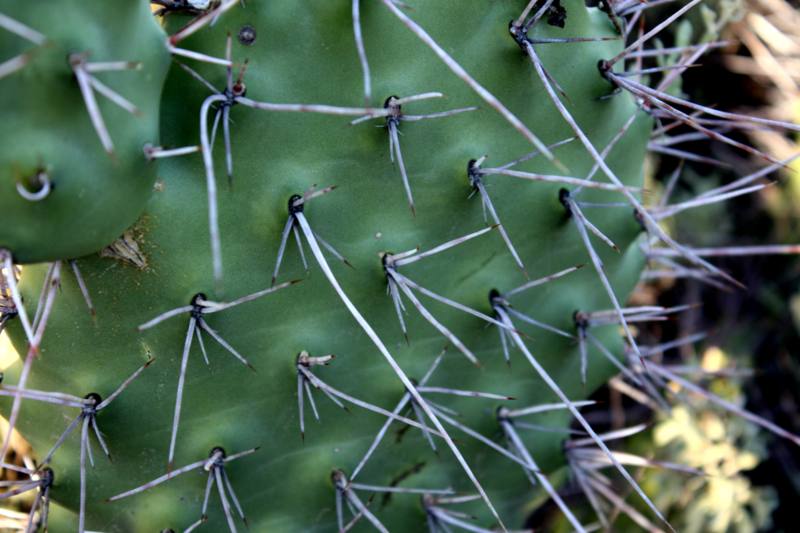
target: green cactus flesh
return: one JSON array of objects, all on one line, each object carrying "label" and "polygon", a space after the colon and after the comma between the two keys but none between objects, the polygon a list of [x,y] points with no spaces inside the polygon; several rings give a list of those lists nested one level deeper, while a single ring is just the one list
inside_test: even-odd
[{"label": "green cactus flesh", "polygon": [[[391,162],[384,119],[351,126],[348,118],[307,113],[275,113],[238,106],[231,108],[234,173],[226,184],[221,137],[215,149],[224,278],[221,287],[214,284],[209,246],[205,175],[200,155],[165,160],[158,168],[160,182],[134,228],[147,268],[92,255],[78,261],[98,311],[92,319],[73,278],[65,275],[28,388],[106,396],[150,356],[157,360],[97,418],[114,461],[106,462],[92,436],[96,466],[88,469],[87,529],[109,531],[181,530],[199,518],[207,473],[187,473],[136,496],[109,503],[104,500],[164,474],[188,312],[140,333],[136,326],[205,292],[211,300],[230,300],[269,286],[290,197],[314,185],[338,187],[304,206],[310,227],[346,257],[353,269],[327,255],[335,277],[408,375],[419,380],[448,342],[406,301],[407,344],[390,299],[379,253],[431,247],[487,226],[479,197],[471,197],[467,161],[488,155],[486,166],[497,166],[529,152],[533,146],[470,89],[378,1],[362,3],[361,16],[376,108],[387,98],[440,90],[446,98],[406,104],[405,113],[430,113],[473,105],[480,109],[439,119],[400,123],[400,140],[417,213],[411,216],[396,162]],[[207,318],[209,324],[256,367],[248,370],[206,334],[207,367],[196,341],[189,356],[175,467],[203,459],[215,445],[233,453],[259,446],[259,451],[225,466],[253,531],[329,531],[335,529],[333,469],[351,472],[386,419],[352,405],[345,413],[317,390],[318,423],[306,402],[304,441],[299,431],[295,358],[299,352],[337,355],[330,365],[313,369],[326,384],[391,411],[405,392],[398,378],[344,306],[304,242],[309,268],[305,273],[295,241],[290,237],[278,282],[302,278],[298,284]],[[350,1],[280,1],[238,6],[181,45],[216,57],[224,56],[226,35],[232,34],[235,67],[248,60],[244,81],[249,99],[277,102],[363,106],[362,74],[353,40]],[[514,309],[573,333],[573,311],[612,307],[579,235],[558,197],[561,186],[497,175],[483,178],[496,209],[532,280],[581,263],[588,267],[514,298]],[[526,4],[521,0],[441,0],[415,3],[408,13],[458,62],[548,144],[573,135],[550,101],[530,62],[508,34],[508,24]],[[492,439],[500,436],[495,410],[558,401],[517,349],[506,365],[496,327],[420,295],[425,306],[472,350],[482,365],[476,368],[452,345],[429,384],[514,396],[506,402],[445,396],[429,397],[461,413],[459,421]],[[611,90],[595,65],[622,49],[620,40],[537,46],[543,64],[568,95],[567,108],[600,150],[637,110],[628,94],[602,99]],[[490,315],[489,290],[506,291],[527,281],[497,230],[401,269],[402,273],[426,288]],[[443,441],[436,438],[438,453],[433,453],[422,432],[396,421],[359,478],[362,483],[476,491]],[[520,466],[454,428],[448,429],[508,527],[521,526],[536,494]],[[613,375],[614,367],[596,351],[590,351],[587,384],[581,384],[576,341],[519,323],[526,344],[566,394],[577,402]],[[593,209],[588,216],[620,247],[620,254],[596,244],[618,298],[624,302],[644,264],[636,239],[642,230],[628,209]],[[175,65],[170,72],[161,104],[161,136],[165,146],[198,145],[199,108],[210,91]],[[61,434],[74,410],[25,400],[18,427],[43,454]],[[54,454],[54,500],[75,514],[61,518],[73,529],[77,519],[79,476],[79,430]],[[642,115],[610,154],[607,162],[628,185],[641,186],[649,120]],[[603,13],[569,0],[565,28],[537,25],[536,36],[615,37],[614,27]],[[426,520],[418,495],[398,494],[371,502],[370,509],[392,531],[420,531]],[[542,472],[555,475],[564,468],[563,433],[521,431]],[[111,183],[101,170],[84,176],[91,188],[137,198],[149,172],[141,160]],[[99,149],[76,92],[68,106],[85,126],[85,141],[73,150],[83,164],[106,168],[113,162]],[[553,150],[571,176],[586,177],[594,162],[577,140]],[[25,267],[22,289],[28,309],[34,310],[45,268]],[[141,130],[124,134],[115,125],[137,120],[108,112],[109,127],[120,146],[142,142]],[[225,531],[225,519],[215,492],[203,530]],[[565,174],[541,155],[519,167],[530,172]],[[224,67],[191,64],[222,91],[225,83]],[[484,504],[477,500],[464,507],[485,527],[497,525]],[[567,428],[572,417],[559,410],[536,419],[535,423]],[[55,244],[36,242],[22,258],[51,258]],[[618,202],[618,192],[585,190],[581,199]],[[598,334],[611,349],[622,346],[616,329],[608,326]],[[136,86],[136,101],[156,106],[154,90]],[[246,24],[256,31],[256,41],[245,46],[236,37]],[[77,18],[104,8],[108,2],[82,2]],[[107,200],[93,197],[73,201],[91,208]],[[119,49],[112,58],[140,59],[136,52]],[[11,328],[18,347],[25,345],[18,323]],[[188,19],[169,15],[176,27]],[[72,203],[58,211],[72,217]],[[369,529],[365,519],[355,529]]]},{"label": "green cactus flesh", "polygon": [[[170,59],[164,45],[165,37],[143,2],[122,2],[112,8],[107,3],[78,1],[22,3],[4,0],[0,4],[0,12],[47,37],[39,46],[0,28],[0,46],[5,60],[22,55],[29,64],[0,81],[0,97],[3,103],[3,118],[0,129],[4,147],[0,154],[0,207],[7,222],[0,227],[0,248],[11,249],[17,262],[24,263],[75,258],[94,252],[111,243],[141,215],[155,181],[155,166],[142,157],[145,144],[157,144],[160,96]],[[90,120],[71,62],[81,60],[88,62],[135,62],[139,68],[94,73],[93,77],[138,107],[135,115],[113,104],[96,91],[95,98],[113,144],[113,153],[106,153]],[[52,184],[50,194],[38,201],[31,201],[18,194],[18,186],[35,194],[43,185],[37,176],[43,172]]]}]

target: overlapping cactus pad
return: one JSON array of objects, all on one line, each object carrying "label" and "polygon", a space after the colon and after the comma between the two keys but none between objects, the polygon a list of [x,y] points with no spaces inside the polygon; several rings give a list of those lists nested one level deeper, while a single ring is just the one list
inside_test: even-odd
[{"label": "overlapping cactus pad", "polygon": [[[160,96],[169,61],[163,37],[143,2],[123,2],[111,12],[108,3],[71,0],[54,5],[47,3],[23,4],[4,0],[0,5],[3,16],[0,33],[0,49],[7,67],[20,69],[2,81],[3,118],[0,130],[5,144],[0,156],[0,208],[11,223],[0,232],[0,247],[12,249],[17,262],[32,262],[79,257],[98,250],[120,235],[137,218],[146,203],[155,180],[155,167],[142,156],[145,144],[157,144]],[[84,104],[87,92],[98,109],[99,125],[92,122]],[[9,23],[24,23],[30,32],[15,33]],[[98,128],[104,132],[100,139],[96,132]]]},{"label": "overlapping cactus pad", "polygon": [[[643,228],[622,194],[641,198],[643,162],[652,122],[626,91],[618,94],[596,66],[624,48],[613,18],[577,0],[556,1],[528,31],[513,23],[527,3],[520,0],[355,1],[338,0],[222,2],[223,14],[178,43],[148,26],[141,1],[118,6],[93,0],[50,7],[0,3],[0,9],[60,44],[40,51],[48,63],[0,80],[3,101],[20,101],[1,126],[13,148],[3,149],[2,209],[20,223],[13,232],[3,225],[0,242],[20,262],[67,259],[103,248],[130,226],[121,243],[76,262],[97,314],[87,312],[79,281],[61,266],[25,266],[20,287],[33,331],[47,318],[41,346],[27,350],[22,320],[10,321],[13,339],[32,365],[17,425],[43,458],[72,422],[73,429],[52,456],[51,530],[138,531],[236,529],[244,515],[251,531],[332,531],[354,520],[354,530],[414,531],[461,516],[447,511],[449,494],[480,496],[456,507],[475,516],[479,528],[520,527],[547,482],[565,478],[564,430],[574,417],[562,400],[581,401],[617,371],[597,346],[621,353],[618,320],[599,320],[582,366],[587,312],[614,308],[605,277],[622,303],[638,279],[645,259],[638,245]],[[108,73],[108,84],[137,104],[145,116],[132,117],[103,101],[99,107],[116,148],[112,157],[101,148],[68,65],[59,63],[59,54],[87,52],[88,61],[141,61],[139,70]],[[48,168],[55,189],[42,202],[31,202],[17,195],[15,181],[38,165]],[[165,27],[173,35],[207,8],[203,2],[158,2],[166,6]],[[142,152],[145,141],[169,149],[186,147],[187,155],[147,162]],[[159,102],[157,84],[167,48],[179,47]],[[559,405],[524,419],[533,426],[511,423],[518,410],[542,404]],[[552,100],[559,91],[565,108],[589,139],[579,139]],[[75,395],[56,404],[37,401],[36,390]],[[23,54],[16,35],[3,33],[0,49]],[[160,105],[160,142],[144,133]],[[366,96],[358,42],[368,60],[370,95]],[[59,118],[81,131],[80,143],[53,121]],[[595,146],[608,167],[598,170],[586,144]],[[518,286],[557,273],[552,280],[514,291]],[[416,492],[384,492],[374,486],[422,489]],[[160,50],[149,52],[143,42],[151,33]],[[421,38],[420,26],[437,45],[438,53]],[[17,383],[21,365],[7,374],[7,383]],[[595,235],[601,232],[618,247],[614,251]],[[545,153],[507,164],[548,145]],[[81,471],[85,472],[85,501],[81,503]],[[135,222],[146,191],[150,199]]]}]

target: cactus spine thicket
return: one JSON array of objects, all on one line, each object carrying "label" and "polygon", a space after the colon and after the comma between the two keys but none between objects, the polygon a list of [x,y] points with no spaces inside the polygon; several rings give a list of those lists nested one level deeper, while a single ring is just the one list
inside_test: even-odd
[{"label": "cactus spine thicket", "polygon": [[[50,529],[110,531],[235,530],[245,519],[252,531],[331,531],[343,526],[403,531],[459,529],[460,515],[450,512],[449,493],[478,495],[459,507],[476,517],[473,531],[520,527],[541,489],[564,480],[584,456],[564,446],[565,432],[522,430],[514,410],[541,404],[560,404],[525,420],[558,430],[568,427],[581,400],[616,373],[627,337],[631,365],[641,371],[642,354],[619,310],[646,263],[641,245],[665,240],[691,266],[728,280],[692,251],[669,241],[641,202],[643,163],[655,117],[666,112],[619,79],[627,56],[614,67],[605,61],[640,49],[620,35],[637,14],[565,0],[526,6],[523,0],[439,0],[407,6],[394,0],[159,2],[163,33],[144,1],[90,2],[39,3],[0,2],[3,58],[19,58],[0,80],[3,97],[2,208],[13,225],[2,225],[4,320],[24,361],[5,376],[6,407],[45,465],[21,474],[37,494],[48,494]],[[138,107],[137,114],[123,108],[86,77],[97,78]],[[558,500],[575,530],[593,518],[576,517]],[[385,423],[389,427],[366,462],[359,464]],[[515,287],[557,273],[553,280],[517,291]],[[42,503],[31,511],[33,529],[42,519]],[[159,97],[167,56],[175,58]],[[383,492],[375,487],[422,489],[411,493]],[[102,62],[132,62],[101,73]],[[540,153],[512,166],[505,165],[535,149]],[[24,264],[18,289],[14,264]],[[618,459],[597,448],[612,467]],[[44,37],[32,44],[28,29]]]}]

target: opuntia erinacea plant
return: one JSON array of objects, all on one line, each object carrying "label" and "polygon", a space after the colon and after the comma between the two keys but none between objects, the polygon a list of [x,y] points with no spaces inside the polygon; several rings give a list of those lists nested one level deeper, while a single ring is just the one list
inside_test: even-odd
[{"label": "opuntia erinacea plant", "polygon": [[[751,125],[797,130],[794,125],[737,115],[683,100],[676,89],[680,74],[717,42],[662,50],[655,38],[701,0],[678,6],[663,22],[644,24],[649,4],[621,1],[590,8],[575,0],[441,0],[405,3],[395,0],[165,1],[145,1],[0,2],[2,125],[2,320],[22,357],[0,387],[10,423],[35,446],[35,462],[18,468],[4,495],[34,494],[25,526],[29,531],[235,531],[245,524],[253,531],[434,531],[519,529],[536,501],[550,497],[576,531],[584,531],[618,506],[642,527],[672,529],[627,469],[632,465],[669,466],[613,452],[606,443],[634,431],[599,436],[580,413],[590,393],[617,373],[668,410],[662,387],[678,378],[665,366],[647,362],[664,346],[638,346],[633,323],[666,318],[682,309],[624,307],[646,265],[730,287],[739,283],[704,258],[710,252],[674,242],[659,222],[679,212],[757,190],[767,171],[679,204],[642,189],[647,150],[690,159],[682,139],[712,138],[765,158],[771,171],[782,166],[728,134]],[[575,513],[557,491],[566,482],[583,490],[598,516]],[[611,475],[638,498],[637,512],[605,485]],[[721,405],[784,437],[798,438],[730,404]],[[782,247],[728,252],[793,252]]]}]

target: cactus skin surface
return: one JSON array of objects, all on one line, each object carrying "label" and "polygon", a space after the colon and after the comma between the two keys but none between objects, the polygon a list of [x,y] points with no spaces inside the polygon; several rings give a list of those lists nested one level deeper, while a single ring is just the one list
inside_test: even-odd
[{"label": "cactus skin surface", "polygon": [[[0,101],[4,102],[0,130],[4,146],[0,154],[0,207],[7,222],[0,227],[0,247],[10,250],[19,264],[74,258],[96,252],[119,237],[141,214],[156,182],[156,167],[142,156],[144,144],[158,144],[160,94],[169,64],[169,54],[164,46],[164,35],[144,2],[129,1],[110,3],[97,1],[28,2],[0,1],[0,12],[43,34],[48,40],[39,46],[0,28],[0,46],[4,60],[27,53],[29,62],[25,67],[0,80]],[[72,54],[84,55],[86,62],[139,61],[141,68],[94,73],[94,77],[138,107],[138,115],[130,114],[95,92],[97,103],[113,143],[113,154],[106,153],[90,120],[75,74],[69,62]],[[49,195],[39,201],[28,201],[17,192],[18,185],[35,192],[41,187],[34,177],[43,170],[53,186]]]},{"label": "cactus skin surface", "polygon": [[[65,275],[28,387],[105,396],[149,357],[157,359],[97,420],[115,460],[111,464],[95,449],[96,468],[88,468],[87,529],[111,532],[181,530],[198,520],[206,482],[205,471],[188,473],[144,493],[109,504],[104,500],[164,474],[187,314],[140,333],[136,327],[168,309],[188,304],[200,291],[213,300],[230,300],[269,286],[290,197],[316,184],[338,189],[309,202],[304,209],[311,228],[352,262],[352,270],[328,254],[335,277],[408,375],[419,380],[447,342],[406,299],[409,344],[405,342],[389,296],[379,253],[431,247],[486,227],[479,196],[470,197],[467,162],[488,154],[487,166],[498,166],[529,152],[533,146],[481,100],[379,2],[362,2],[361,20],[376,108],[389,96],[441,91],[445,98],[406,105],[406,113],[429,113],[473,105],[480,109],[445,118],[400,124],[402,151],[415,201],[416,217],[409,210],[397,165],[389,159],[389,136],[380,119],[351,127],[348,117],[269,112],[236,106],[231,110],[234,171],[231,186],[226,183],[221,137],[215,149],[225,283],[217,288],[212,277],[203,164],[198,154],[158,162],[159,182],[136,226],[137,242],[148,263],[144,269],[93,254],[78,261],[98,311],[95,320],[88,314],[75,279]],[[301,279],[301,283],[209,318],[208,324],[251,361],[257,372],[245,368],[213,341],[206,340],[210,366],[206,366],[196,342],[189,357],[175,467],[205,458],[215,445],[233,453],[260,445],[259,452],[225,466],[253,531],[335,531],[336,519],[331,471],[353,469],[386,419],[353,406],[345,413],[316,390],[319,423],[307,405],[305,440],[299,435],[295,360],[299,352],[336,355],[334,362],[313,372],[333,387],[391,411],[404,393],[402,384],[347,311],[304,243],[310,270],[305,274],[293,236],[289,241],[278,282]],[[74,163],[84,169],[78,190],[64,180],[64,203],[47,207],[47,216],[22,210],[9,179],[2,179],[3,209],[25,219],[24,230],[48,241],[2,234],[0,243],[31,262],[80,255],[96,250],[134,221],[152,187],[153,167],[140,156],[158,101],[157,82],[164,56],[121,37],[155,29],[135,29],[119,8],[140,21],[143,2],[125,2],[122,7],[92,1],[71,3],[58,18],[96,15],[121,24],[102,32],[117,43],[108,57],[145,60],[144,71],[117,73],[127,81],[119,89],[149,112],[138,118],[103,107],[118,151],[116,162],[102,152],[76,90],[58,94],[82,135],[43,134],[37,122],[20,126],[23,115],[47,121],[41,95],[9,113],[14,150],[3,150],[4,174],[17,158],[28,169],[47,146],[54,170]],[[222,57],[227,33],[233,34],[234,71],[247,58],[247,97],[275,102],[363,106],[362,74],[354,45],[349,1],[247,1],[181,44],[187,48]],[[486,176],[484,181],[500,218],[533,280],[580,263],[587,267],[515,298],[515,309],[571,333],[573,312],[612,307],[577,232],[558,197],[563,185],[531,182],[506,176]],[[440,0],[414,3],[408,14],[548,145],[573,135],[544,92],[531,63],[508,34],[508,23],[525,5],[521,0]],[[496,327],[419,295],[426,307],[470,348],[482,364],[475,368],[452,345],[430,384],[514,396],[506,402],[444,396],[436,400],[461,413],[460,422],[498,441],[497,406],[520,407],[558,401],[517,349],[505,363]],[[600,151],[637,110],[628,93],[599,100],[611,90],[595,65],[623,48],[620,41],[538,45],[543,64],[570,97],[567,106]],[[527,281],[495,229],[484,236],[401,269],[418,284],[489,315],[489,290],[506,291]],[[434,454],[420,431],[395,422],[358,480],[369,484],[475,490],[441,439]],[[457,430],[447,427],[510,529],[521,527],[537,494],[519,466]],[[587,385],[581,385],[576,342],[520,323],[528,347],[572,401],[583,399],[615,373],[614,367],[591,348]],[[628,208],[590,210],[590,219],[620,247],[620,254],[595,243],[618,298],[623,302],[637,281],[644,261],[637,247],[641,229]],[[210,92],[175,64],[170,71],[160,106],[162,145],[197,145],[199,108]],[[65,530],[75,530],[79,481],[79,438],[74,433],[55,455],[53,500],[64,508],[54,516]],[[628,185],[641,186],[650,121],[643,113],[605,161]],[[47,450],[66,427],[65,408],[24,401],[19,427],[37,450]],[[567,15],[564,29],[539,23],[535,36],[615,36],[607,15],[573,0],[563,0]],[[369,508],[390,531],[420,531],[426,523],[419,496],[396,494],[387,500],[378,495]],[[586,177],[593,162],[577,141],[553,150],[566,173],[540,156],[518,167],[530,172]],[[527,446],[546,475],[564,473],[563,433],[523,432]],[[26,266],[21,291],[33,310],[46,268]],[[202,531],[225,531],[227,526],[215,492]],[[222,91],[225,81],[224,67],[189,63]],[[485,505],[477,501],[463,507],[486,529],[495,525]],[[565,410],[537,417],[536,423],[564,428],[572,419]],[[622,344],[614,326],[596,333],[615,354]],[[619,193],[587,190],[580,198],[595,202],[620,201]],[[246,24],[256,31],[256,41],[245,46],[236,37]],[[50,11],[36,4],[20,10],[19,18],[34,24],[33,12]],[[28,85],[7,79],[0,86],[11,94]],[[20,350],[25,340],[17,323],[8,328]],[[176,28],[189,20],[176,12],[167,25]],[[76,212],[105,210],[75,221]],[[354,530],[369,531],[369,523],[361,519]],[[61,84],[70,74],[61,66]]]}]

